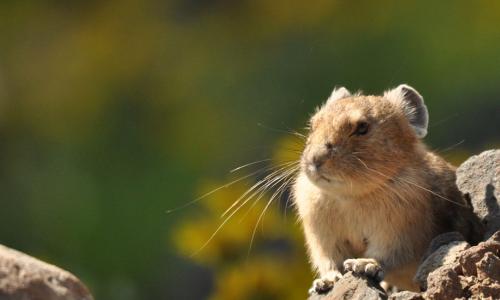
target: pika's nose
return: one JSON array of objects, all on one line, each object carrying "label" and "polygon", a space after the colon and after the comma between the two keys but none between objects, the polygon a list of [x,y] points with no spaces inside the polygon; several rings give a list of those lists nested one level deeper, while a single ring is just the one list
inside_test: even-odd
[{"label": "pika's nose", "polygon": [[312,157],[312,163],[316,169],[319,169],[326,161],[337,153],[338,149],[331,143],[326,143],[325,142],[324,147],[320,147],[323,149],[318,149],[314,154]]}]

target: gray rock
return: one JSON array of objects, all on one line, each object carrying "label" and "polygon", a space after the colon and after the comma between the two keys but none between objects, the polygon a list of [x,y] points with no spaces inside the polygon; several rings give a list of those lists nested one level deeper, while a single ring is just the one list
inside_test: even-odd
[{"label": "gray rock", "polygon": [[443,266],[438,268],[430,273],[428,278],[427,283],[428,288],[424,294],[424,299],[431,299],[440,300],[455,299],[464,297],[466,293],[462,287],[459,276],[456,271],[448,266]]},{"label": "gray rock", "polygon": [[500,282],[500,258],[495,255],[491,252],[487,252],[484,256],[476,265],[477,267],[477,276],[479,280],[486,280],[488,279]]},{"label": "gray rock", "polygon": [[486,241],[482,242],[475,246],[470,247],[456,254],[457,261],[442,266],[429,273],[427,277],[427,290],[422,295],[424,299],[441,299],[445,300],[450,299],[499,299],[500,291],[500,256],[500,230],[494,234]]},{"label": "gray rock", "polygon": [[486,226],[485,240],[495,232],[500,229],[500,150],[489,150],[477,155],[471,157],[458,168],[456,173],[457,177],[457,185],[461,192],[470,200],[475,212]]},{"label": "gray rock", "polygon": [[390,294],[389,300],[424,300],[423,296],[419,293],[417,293],[409,291],[401,291],[403,292],[398,292],[391,295]]},{"label": "gray rock", "polygon": [[350,272],[348,272],[337,282],[332,290],[328,294],[320,295],[315,294],[309,297],[309,300],[331,300],[346,299],[359,300],[363,299],[370,300],[380,300],[387,299],[386,294],[377,282],[370,278],[354,275]]},{"label": "gray rock", "polygon": [[[413,280],[424,290],[427,289],[427,279],[429,274],[435,270],[443,266],[454,269],[458,266],[459,254],[464,250],[471,246],[465,241],[453,241],[449,243],[442,245],[430,254],[420,265]],[[430,248],[435,244],[439,243],[439,241],[444,241],[450,238],[455,233],[445,233],[434,238]]]},{"label": "gray rock", "polygon": [[57,267],[41,261],[15,250],[0,245],[0,300],[94,300],[86,287],[73,275]]},{"label": "gray rock", "polygon": [[441,246],[446,245],[452,242],[459,241],[465,241],[464,237],[458,232],[446,232],[448,233],[444,233],[437,236],[431,241],[430,245],[427,250],[422,257],[421,261],[423,262],[428,257],[434,252],[440,248]]},{"label": "gray rock", "polygon": [[461,273],[465,276],[470,276],[477,277],[477,265],[486,254],[490,252],[496,255],[500,255],[500,230],[494,234],[486,241],[482,242],[475,246],[471,247],[463,252],[460,257],[459,261],[461,265]]}]

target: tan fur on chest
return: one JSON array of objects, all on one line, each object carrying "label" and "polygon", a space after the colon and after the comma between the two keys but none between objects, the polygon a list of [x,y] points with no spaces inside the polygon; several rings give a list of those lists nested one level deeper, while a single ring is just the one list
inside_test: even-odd
[{"label": "tan fur on chest", "polygon": [[423,249],[423,245],[426,241],[425,235],[431,231],[432,222],[424,222],[430,217],[425,214],[428,210],[425,206],[425,201],[406,201],[399,199],[395,200],[396,196],[409,197],[414,200],[422,195],[401,191],[398,195],[385,192],[372,195],[368,195],[363,198],[354,198],[338,195],[327,195],[321,192],[317,187],[310,183],[306,176],[299,176],[296,183],[295,195],[297,207],[302,220],[311,255],[319,255],[332,256],[332,253],[340,253],[342,260],[334,257],[335,263],[342,262],[343,257],[364,257],[385,258],[391,255],[388,251],[395,244],[400,243],[410,245],[409,250],[413,255],[415,250]]}]

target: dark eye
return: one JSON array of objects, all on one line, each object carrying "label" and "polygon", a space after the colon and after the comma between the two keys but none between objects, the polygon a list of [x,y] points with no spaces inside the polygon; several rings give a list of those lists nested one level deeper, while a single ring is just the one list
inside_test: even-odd
[{"label": "dark eye", "polygon": [[368,133],[369,128],[369,124],[366,122],[359,122],[354,132],[355,135],[366,135],[364,134]]}]

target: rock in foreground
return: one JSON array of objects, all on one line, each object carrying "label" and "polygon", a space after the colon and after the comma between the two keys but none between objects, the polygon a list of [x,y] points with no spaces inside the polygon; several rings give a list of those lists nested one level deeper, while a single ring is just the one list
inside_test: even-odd
[{"label": "rock in foreground", "polygon": [[443,265],[429,274],[427,278],[427,289],[424,295],[426,299],[453,299],[457,298],[476,299],[500,299],[500,231],[498,231],[486,241],[457,253],[450,253],[453,257],[452,261]]},{"label": "rock in foreground", "polygon": [[356,276],[349,272],[335,284],[335,288],[331,290],[328,294],[322,295],[318,295],[316,294],[309,297],[309,300],[332,300],[339,299],[368,300],[383,300],[388,298],[378,283],[365,277]]},{"label": "rock in foreground", "polygon": [[68,272],[34,258],[15,250],[0,245],[0,300],[94,300],[88,289],[82,284],[78,278]]}]

